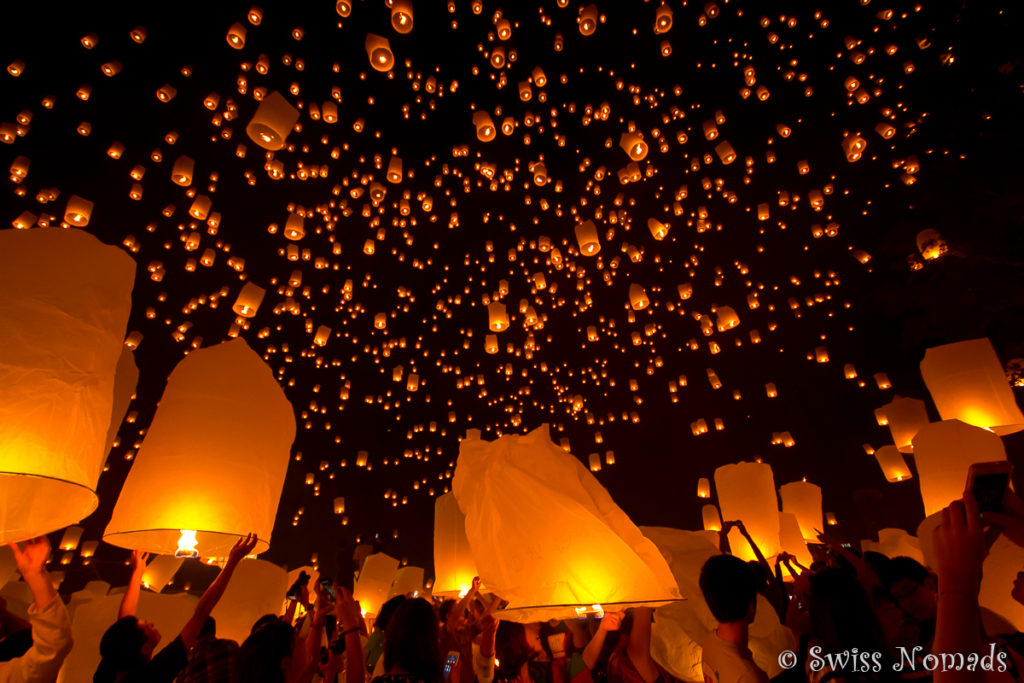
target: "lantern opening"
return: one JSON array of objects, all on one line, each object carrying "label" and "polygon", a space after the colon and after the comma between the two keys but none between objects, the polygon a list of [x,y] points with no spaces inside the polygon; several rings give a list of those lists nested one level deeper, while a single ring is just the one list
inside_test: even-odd
[{"label": "lantern opening", "polygon": [[180,530],[181,535],[177,543],[177,549],[174,556],[177,558],[188,558],[195,559],[199,557],[199,553],[196,547],[197,543],[196,530]]}]

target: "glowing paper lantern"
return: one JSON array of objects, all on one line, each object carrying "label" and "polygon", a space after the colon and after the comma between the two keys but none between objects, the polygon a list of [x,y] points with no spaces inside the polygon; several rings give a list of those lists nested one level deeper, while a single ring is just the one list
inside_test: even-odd
[{"label": "glowing paper lantern", "polygon": [[[715,470],[714,479],[723,521],[742,521],[750,535],[766,558],[775,555],[780,551],[778,505],[776,491],[771,467],[765,463],[743,462],[719,467]],[[730,547],[734,555],[746,560],[755,558],[747,543],[741,540],[736,544],[730,537]]]},{"label": "glowing paper lantern", "polygon": [[818,542],[817,534],[814,529],[822,530],[822,494],[819,486],[805,481],[795,481],[782,486],[779,490],[782,501],[782,512],[794,514],[800,527],[803,538],[807,541]]},{"label": "glowing paper lantern", "polygon": [[413,566],[406,566],[398,569],[394,576],[393,582],[388,597],[389,598],[399,595],[404,595],[414,597],[424,592],[424,571],[422,568]]},{"label": "glowing paper lantern", "polygon": [[650,302],[643,287],[635,283],[631,283],[629,289],[629,293],[630,305],[633,310],[642,310],[648,306]]},{"label": "glowing paper lantern", "polygon": [[502,618],[526,622],[575,615],[577,606],[603,605],[658,604],[680,597],[676,584],[658,550],[647,540],[580,461],[550,441],[546,424],[526,435],[509,435],[492,442],[483,442],[473,429],[461,443],[452,489],[466,518],[466,533],[484,583],[510,603]]},{"label": "glowing paper lantern", "polygon": [[897,397],[891,402],[880,409],[885,416],[895,445],[903,453],[913,453],[912,439],[918,431],[929,423],[928,417],[924,401],[917,399]]},{"label": "glowing paper lantern", "polygon": [[359,602],[361,610],[367,615],[377,616],[384,602],[388,599],[395,576],[399,566],[398,560],[382,553],[376,553],[367,557],[364,562],[354,586],[353,597]]},{"label": "glowing paper lantern", "polygon": [[255,559],[244,559],[238,565],[221,599],[211,613],[217,624],[217,637],[234,640],[239,643],[244,642],[256,620],[267,614],[280,614],[289,584],[287,573],[281,567],[266,561]]},{"label": "glowing paper lantern", "polygon": [[72,195],[69,199],[65,210],[64,219],[68,224],[77,227],[83,227],[89,224],[94,203],[76,195]]},{"label": "glowing paper lantern", "polygon": [[238,339],[190,353],[172,372],[145,441],[126,480],[103,538],[109,543],[164,554],[174,554],[183,529],[197,531],[198,549],[204,558],[224,558],[238,537],[254,532],[258,535],[257,553],[268,549],[295,429],[293,410],[269,369],[242,339]]},{"label": "glowing paper lantern", "polygon": [[141,586],[157,593],[161,592],[164,587],[169,584],[183,563],[183,559],[170,556],[159,555],[150,560],[143,573]]},{"label": "glowing paper lantern", "polygon": [[897,482],[912,478],[912,474],[902,454],[895,446],[888,445],[880,448],[875,452],[875,456],[884,475],[889,482]]},{"label": "glowing paper lantern", "polygon": [[[1024,563],[1024,549],[1009,540],[1001,534],[994,543],[985,558],[982,568],[982,578],[979,596],[979,605],[1010,622],[1017,631],[1024,629],[1024,606],[1012,599],[1008,599],[1015,580]],[[1002,632],[987,629],[988,633]]]},{"label": "glowing paper lantern", "polygon": [[902,556],[910,557],[923,564],[926,564],[922,548],[922,543],[918,538],[909,534],[904,529],[887,528],[878,530],[878,541],[862,540],[861,549],[866,552],[871,551],[878,552],[890,558]]},{"label": "glowing paper lantern", "polygon": [[941,510],[963,495],[969,467],[974,463],[1005,460],[1006,456],[1002,440],[990,431],[964,423],[959,420],[946,420],[930,424],[918,432],[913,441],[915,459],[926,516]]},{"label": "glowing paper lantern", "polygon": [[920,365],[922,375],[934,402],[943,420],[956,419],[971,425],[990,429],[1000,436],[1024,430],[1024,415],[1018,407],[996,352],[987,337],[929,348]]},{"label": "glowing paper lantern", "polygon": [[500,302],[493,302],[488,305],[489,328],[491,331],[500,332],[509,328],[509,318],[504,304]]},{"label": "glowing paper lantern", "polygon": [[264,297],[266,290],[251,282],[246,282],[241,289],[237,298],[232,307],[233,312],[237,315],[244,318],[251,318],[255,316]]},{"label": "glowing paper lantern", "polygon": [[388,72],[394,67],[394,56],[387,38],[373,33],[368,33],[365,42],[365,47],[372,69],[382,72]]},{"label": "glowing paper lantern", "polygon": [[413,27],[413,8],[411,0],[394,0],[391,6],[391,22],[395,31],[402,34],[409,33]]},{"label": "glowing paper lantern", "polygon": [[69,551],[77,548],[83,533],[84,528],[80,526],[70,526],[65,531],[58,547],[61,550]]},{"label": "glowing paper lantern", "polygon": [[463,593],[471,588],[473,578],[477,576],[478,572],[466,534],[465,517],[461,511],[453,493],[449,492],[437,498],[435,506],[433,549],[434,557],[434,573],[433,594],[445,597],[453,597]]},{"label": "glowing paper lantern", "polygon": [[705,499],[710,497],[710,483],[708,479],[703,477],[698,480],[697,494],[699,498],[705,498]]},{"label": "glowing paper lantern", "polygon": [[186,187],[192,184],[194,169],[194,160],[187,156],[183,155],[177,158],[173,166],[171,178],[175,184]]},{"label": "glowing paper lantern", "polygon": [[272,151],[277,151],[284,147],[286,138],[292,130],[299,118],[299,110],[294,107],[278,92],[274,91],[265,96],[246,128],[246,132],[250,139],[263,148]]},{"label": "glowing paper lantern", "polygon": [[642,161],[647,155],[648,151],[648,147],[647,143],[643,141],[641,134],[637,131],[626,131],[620,137],[619,146],[628,154],[631,160],[636,161]]},{"label": "glowing paper lantern", "polygon": [[[780,541],[783,551],[793,555],[798,562],[805,567],[810,567],[813,559],[803,536],[802,528],[799,523],[796,516],[792,513],[779,511],[780,525]],[[789,581],[795,578],[783,563],[783,574]]]},{"label": "glowing paper lantern", "polygon": [[483,142],[488,142],[494,139],[496,135],[496,130],[490,115],[485,111],[481,110],[474,112],[472,119],[473,124],[476,129],[476,134],[478,139]]},{"label": "glowing paper lantern", "polygon": [[703,527],[705,531],[712,531],[717,532],[722,530],[722,521],[717,507],[712,504],[705,504],[702,508],[702,515]]},{"label": "glowing paper lantern", "polygon": [[0,374],[0,524],[0,542],[23,540],[67,526],[89,515],[98,505],[95,490],[106,454],[105,441],[111,416],[115,374],[131,304],[130,297],[135,269],[134,261],[119,248],[106,246],[82,230],[45,229],[0,231]]},{"label": "glowing paper lantern", "polygon": [[591,219],[577,224],[575,230],[575,234],[579,248],[581,254],[588,256],[596,255],[600,251],[601,247],[596,226]]}]

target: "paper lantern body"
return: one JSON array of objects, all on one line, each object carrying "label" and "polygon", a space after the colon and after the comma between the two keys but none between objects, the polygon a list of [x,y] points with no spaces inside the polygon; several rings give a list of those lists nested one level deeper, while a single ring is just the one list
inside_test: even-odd
[{"label": "paper lantern body", "polygon": [[217,634],[219,638],[233,639],[240,643],[248,636],[255,621],[267,613],[280,614],[288,588],[286,572],[281,567],[266,561],[255,559],[244,559],[238,566],[223,596],[211,614],[217,622]]},{"label": "paper lantern body", "polygon": [[991,429],[1000,436],[1024,430],[1024,415],[1018,407],[996,352],[987,337],[929,348],[920,365],[922,375],[942,420],[956,419],[971,425]]},{"label": "paper lantern body", "polygon": [[0,408],[0,542],[18,541],[44,534],[76,522],[92,513],[98,501],[94,493],[105,457],[105,441],[111,417],[115,375],[130,310],[135,263],[119,248],[106,246],[87,233],[74,229],[45,229],[0,231]]},{"label": "paper lantern body", "polygon": [[782,486],[779,491],[782,501],[782,511],[794,514],[798,522],[804,540],[816,543],[819,542],[815,530],[823,530],[822,517],[822,495],[820,487],[809,482],[797,481]]},{"label": "paper lantern body", "polygon": [[405,595],[410,597],[422,595],[424,590],[424,571],[422,568],[413,566],[406,566],[398,569],[394,576],[393,582],[388,597],[389,598],[399,595]]},{"label": "paper lantern body", "polygon": [[911,535],[902,529],[890,528],[878,530],[878,541],[865,540],[861,542],[862,551],[873,551],[878,552],[890,558],[902,556],[911,557],[922,564],[926,564],[921,541],[916,537]]},{"label": "paper lantern body", "polygon": [[[802,529],[795,514],[788,512],[780,512],[780,543],[784,551],[794,556],[799,563],[805,567],[810,567],[813,560],[804,538]],[[783,575],[786,581],[795,579],[783,564]]]},{"label": "paper lantern body", "polygon": [[295,432],[294,412],[270,370],[242,339],[238,339],[191,353],[172,371],[155,417],[123,487],[103,539],[112,544],[163,554],[174,554],[181,529],[197,530],[198,550],[204,558],[225,558],[237,538],[253,531],[259,536],[256,553],[267,550],[288,463],[290,448]]},{"label": "paper lantern body", "polygon": [[[656,544],[668,564],[681,592],[690,598],[657,608],[651,634],[651,654],[655,661],[675,677],[693,683],[704,683],[701,669],[701,643],[718,626],[699,589],[699,573],[708,558],[719,554],[717,547],[702,537],[701,533],[658,527],[641,527],[643,534]],[[748,644],[756,664],[772,678],[783,671],[778,663],[778,653],[797,646],[791,631],[782,624],[767,599],[758,595],[754,622],[750,625]]]},{"label": "paper lantern body", "polygon": [[706,504],[702,506],[702,517],[703,527],[705,531],[717,532],[722,530],[722,523],[718,509],[714,504]]},{"label": "paper lantern body", "polygon": [[620,606],[639,603],[659,603],[680,598],[677,585],[656,547],[644,536],[579,460],[549,440],[547,424],[527,434],[505,436],[493,442],[483,442],[473,429],[461,443],[453,484],[454,495],[466,517],[466,534],[484,584],[510,602],[509,611],[501,617],[524,622],[575,615],[575,606],[596,604]]},{"label": "paper lantern body", "polygon": [[898,450],[896,446],[888,445],[880,448],[875,452],[875,456],[884,475],[889,482],[894,482],[903,481],[913,476],[906,462],[902,453]]},{"label": "paper lantern body", "polygon": [[364,562],[354,586],[353,597],[358,601],[363,612],[368,615],[376,616],[384,602],[388,599],[399,564],[398,560],[382,553],[377,553],[367,557]]},{"label": "paper lantern body", "polygon": [[1001,438],[989,431],[954,419],[930,424],[918,432],[913,441],[915,458],[926,516],[938,512],[963,495],[969,467],[972,463],[1005,460],[1006,454]]},{"label": "paper lantern body", "polygon": [[[1017,631],[1024,630],[1024,606],[1009,596],[1018,573],[1024,565],[1024,549],[1018,546],[1001,535],[994,543],[985,558],[982,569],[982,579],[979,596],[979,605],[991,611],[1010,622]],[[998,633],[1005,631],[987,631]]]},{"label": "paper lantern body", "polygon": [[902,453],[913,453],[912,439],[918,431],[930,423],[924,401],[910,398],[897,398],[880,409],[885,416],[895,445]]},{"label": "paper lantern body", "polygon": [[134,360],[134,356],[131,350],[126,345],[122,350],[115,372],[114,391],[110,421],[105,441],[104,453],[108,455],[125,417],[136,390],[139,374],[138,368]]},{"label": "paper lantern body", "polygon": [[280,93],[275,91],[268,94],[260,103],[252,119],[246,127],[246,133],[257,145],[272,152],[284,148],[286,138],[292,130],[299,118],[299,111],[289,103]]},{"label": "paper lantern body", "polygon": [[445,597],[454,597],[471,588],[473,578],[477,576],[478,572],[466,534],[465,518],[452,492],[439,496],[435,504],[434,533],[433,543],[434,559],[434,573],[433,594]]},{"label": "paper lantern body", "polygon": [[[715,470],[714,479],[723,521],[742,521],[750,535],[765,557],[770,557],[780,552],[778,505],[777,496],[771,466],[761,463],[743,462],[719,467]],[[745,559],[756,559],[746,542],[733,543],[730,538],[730,547],[734,555]]]},{"label": "paper lantern body", "polygon": [[170,583],[174,576],[180,568],[185,560],[171,556],[164,556],[158,555],[150,561],[143,573],[142,582],[143,587],[157,593],[161,592],[166,585]]}]

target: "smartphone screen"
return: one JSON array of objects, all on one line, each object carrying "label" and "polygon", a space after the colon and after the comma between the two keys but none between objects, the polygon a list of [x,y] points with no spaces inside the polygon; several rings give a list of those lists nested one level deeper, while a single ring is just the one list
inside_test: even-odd
[{"label": "smartphone screen", "polygon": [[449,652],[444,665],[443,673],[445,680],[449,679],[452,671],[458,662],[459,660],[459,653],[456,651]]},{"label": "smartphone screen", "polygon": [[320,583],[325,592],[329,594],[332,600],[336,600],[335,590],[332,583],[330,579],[321,579]]},{"label": "smartphone screen", "polygon": [[1006,488],[1009,486],[1009,472],[1000,472],[988,474],[975,474],[973,481],[972,493],[980,512],[997,512],[1001,511]]}]

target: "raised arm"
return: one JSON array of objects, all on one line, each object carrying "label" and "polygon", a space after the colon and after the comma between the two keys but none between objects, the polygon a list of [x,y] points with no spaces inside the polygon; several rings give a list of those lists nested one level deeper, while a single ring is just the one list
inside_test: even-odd
[{"label": "raised arm", "polygon": [[342,629],[341,635],[344,639],[346,650],[346,683],[364,683],[366,674],[365,665],[365,657],[360,637],[360,609],[349,590],[335,583],[335,590],[338,598],[335,604],[335,612]]},{"label": "raised arm", "polygon": [[198,638],[201,629],[207,618],[221,598],[238,564],[243,559],[253,551],[257,542],[257,536],[252,533],[239,540],[230,551],[228,559],[224,567],[214,581],[205,592],[198,602],[193,615],[183,628],[180,636],[186,648],[190,650]]},{"label": "raised arm", "polygon": [[608,632],[619,630],[624,614],[623,612],[605,612],[597,631],[593,637],[587,644],[583,651],[582,656],[584,663],[588,669],[594,669],[600,657]]},{"label": "raised arm", "polygon": [[136,615],[141,589],[142,578],[146,567],[146,562],[149,556],[148,554],[135,549],[132,554],[132,574],[120,606],[119,619],[124,617]]}]

